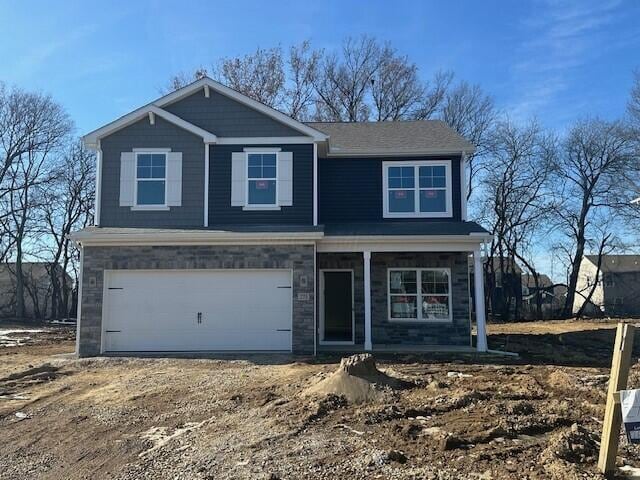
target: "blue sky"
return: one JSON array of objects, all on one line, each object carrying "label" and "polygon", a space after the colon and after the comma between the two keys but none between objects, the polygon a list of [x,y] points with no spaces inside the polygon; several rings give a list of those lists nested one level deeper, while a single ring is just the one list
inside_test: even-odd
[{"label": "blue sky", "polygon": [[418,64],[422,76],[427,79],[438,69],[453,69],[458,77],[479,84],[496,98],[497,105],[516,120],[535,116],[547,126],[561,129],[574,119],[589,114],[611,119],[622,114],[632,79],[631,70],[640,67],[640,1],[439,1],[268,1],[111,1],[107,2],[75,1],[44,2],[0,0],[0,27],[4,33],[0,48],[0,81],[51,94],[66,107],[78,126],[78,133],[85,133],[155,98],[171,74],[214,62],[218,57],[244,54],[259,47],[288,46],[309,38],[315,47],[335,49],[344,36],[366,34],[388,41]]}]

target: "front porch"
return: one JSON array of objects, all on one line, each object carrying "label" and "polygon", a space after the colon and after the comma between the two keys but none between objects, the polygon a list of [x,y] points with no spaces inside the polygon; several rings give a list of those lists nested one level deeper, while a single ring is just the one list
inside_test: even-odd
[{"label": "front porch", "polygon": [[[374,249],[362,248],[368,245],[360,239],[351,239],[351,245],[318,245],[316,260],[317,309],[316,314],[316,350],[320,353],[376,352],[413,353],[445,352],[466,353],[487,350],[482,275],[474,275],[474,285],[470,284],[469,261],[473,262],[475,271],[483,271],[480,250],[481,239],[472,237],[473,242],[428,242],[423,237],[422,242],[377,242]],[[478,335],[475,347],[471,341],[472,310],[479,312],[476,319]],[[476,306],[471,308],[471,288],[475,289]]]}]

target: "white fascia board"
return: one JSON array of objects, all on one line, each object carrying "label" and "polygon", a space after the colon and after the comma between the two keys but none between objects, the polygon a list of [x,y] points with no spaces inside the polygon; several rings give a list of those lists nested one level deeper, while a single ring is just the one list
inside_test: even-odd
[{"label": "white fascia board", "polygon": [[100,139],[112,133],[128,126],[136,122],[151,113],[162,118],[171,123],[202,138],[205,143],[215,143],[217,139],[216,135],[193,124],[184,120],[181,118],[152,104],[149,104],[134,111],[82,137],[84,144],[89,148],[94,148]]},{"label": "white fascia board", "polygon": [[382,152],[378,151],[366,152],[332,152],[330,148],[327,154],[327,158],[338,158],[343,157],[354,158],[385,157],[413,157],[421,155],[460,156],[460,155],[472,153],[468,150],[455,150],[433,149],[419,150],[408,152],[398,152],[388,151]]},{"label": "white fascia board", "polygon": [[395,236],[337,236],[325,237],[318,241],[317,246],[318,252],[360,252],[364,251],[381,252],[461,252],[471,252],[477,249],[489,237],[477,235],[399,235]]},{"label": "white fascia board", "polygon": [[218,137],[216,143],[220,145],[258,145],[281,144],[310,144],[314,143],[314,138],[307,136],[294,136],[290,137]]},{"label": "white fascia board", "polygon": [[149,232],[124,232],[120,233],[86,232],[82,231],[71,234],[70,238],[75,242],[84,246],[133,246],[138,245],[142,246],[165,245],[218,245],[239,244],[248,245],[271,244],[313,244],[323,236],[323,232],[234,232],[212,231],[191,231],[159,232],[150,230]]},{"label": "white fascia board", "polygon": [[327,135],[311,127],[292,118],[277,110],[236,91],[217,82],[208,77],[204,77],[153,102],[156,105],[162,107],[175,102],[207,86],[208,88],[243,104],[311,137],[317,141],[323,141],[327,139]]}]

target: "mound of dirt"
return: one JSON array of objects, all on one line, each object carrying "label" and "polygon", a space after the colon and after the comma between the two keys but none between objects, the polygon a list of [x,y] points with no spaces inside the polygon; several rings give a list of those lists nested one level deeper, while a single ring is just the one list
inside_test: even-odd
[{"label": "mound of dirt", "polygon": [[581,426],[577,424],[573,424],[570,429],[559,432],[550,437],[548,447],[542,455],[551,461],[554,457],[572,463],[584,463],[590,461],[594,461],[598,453],[598,443],[596,435]]},{"label": "mound of dirt", "polygon": [[409,388],[416,386],[411,382],[390,376],[378,370],[372,354],[358,354],[342,359],[339,368],[328,377],[305,390],[302,394],[316,396],[329,394],[343,396],[349,403],[361,403],[370,401],[378,398],[382,390],[387,389],[397,390]]}]

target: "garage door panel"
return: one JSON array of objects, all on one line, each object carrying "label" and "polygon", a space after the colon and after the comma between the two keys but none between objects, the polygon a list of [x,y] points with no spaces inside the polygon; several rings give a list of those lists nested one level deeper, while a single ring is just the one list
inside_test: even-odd
[{"label": "garage door panel", "polygon": [[105,303],[105,351],[173,351],[206,350],[291,350],[291,272],[286,270],[144,271],[109,271]]}]

